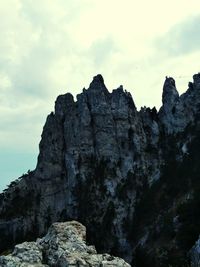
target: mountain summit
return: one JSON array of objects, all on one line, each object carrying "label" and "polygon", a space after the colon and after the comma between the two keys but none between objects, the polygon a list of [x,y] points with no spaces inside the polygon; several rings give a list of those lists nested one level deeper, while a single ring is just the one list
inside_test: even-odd
[{"label": "mountain summit", "polygon": [[194,247],[200,233],[199,197],[200,181],[200,74],[196,74],[186,93],[179,96],[174,79],[166,77],[163,89],[163,104],[159,111],[155,109],[143,108],[137,112],[132,96],[121,86],[109,93],[100,74],[95,76],[88,89],[84,89],[77,97],[77,102],[70,93],[59,96],[55,103],[55,111],[48,116],[43,129],[42,138],[39,146],[40,150],[36,169],[17,179],[0,196],[0,250],[4,251],[19,242],[32,240],[46,233],[49,226],[56,221],[77,220],[87,226],[89,243],[95,244],[99,252],[107,252],[122,257],[136,267],[148,267],[188,266],[188,262],[197,258],[189,256],[195,251]]}]

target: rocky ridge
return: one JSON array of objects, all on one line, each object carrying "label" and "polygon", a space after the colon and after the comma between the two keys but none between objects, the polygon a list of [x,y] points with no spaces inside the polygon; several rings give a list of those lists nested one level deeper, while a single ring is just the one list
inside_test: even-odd
[{"label": "rocky ridge", "polygon": [[[55,105],[55,111],[48,116],[43,130],[37,166],[35,170],[24,175],[12,183],[0,196],[0,233],[1,239],[0,250],[4,250],[24,240],[32,240],[46,232],[51,223],[58,221],[77,220],[87,226],[89,242],[94,244],[101,253],[106,251],[124,258],[128,261],[135,260],[138,266],[188,266],[188,252],[195,243],[199,235],[200,218],[196,216],[198,207],[199,173],[200,144],[198,140],[200,136],[200,74],[195,74],[185,94],[179,95],[173,78],[167,76],[163,87],[162,106],[158,113],[155,108],[143,108],[138,112],[130,94],[121,86],[110,93],[107,89],[101,75],[95,76],[88,89],[83,89],[82,93],[77,96],[77,102],[70,93],[57,97]],[[195,226],[192,221],[197,221]]]},{"label": "rocky ridge", "polygon": [[12,254],[5,256],[0,256],[0,267],[40,267],[44,266],[49,267],[53,266],[60,267],[73,267],[71,266],[88,267],[130,267],[130,265],[120,258],[114,257],[108,254],[97,254],[95,247],[86,245],[86,228],[81,224],[75,221],[59,223],[54,223],[49,229],[48,233],[43,238],[39,239],[35,242],[25,242],[21,244],[15,246]]}]

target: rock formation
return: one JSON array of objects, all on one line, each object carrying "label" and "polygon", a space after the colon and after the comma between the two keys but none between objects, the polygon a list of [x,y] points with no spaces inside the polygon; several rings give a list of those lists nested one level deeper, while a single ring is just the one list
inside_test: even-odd
[{"label": "rock formation", "polygon": [[0,256],[0,266],[3,267],[45,267],[67,267],[65,266],[71,267],[75,266],[84,267],[130,267],[130,265],[120,258],[114,257],[108,254],[97,254],[95,247],[86,245],[85,239],[86,237],[86,231],[85,227],[81,224],[75,221],[70,222],[60,223],[54,223],[49,229],[48,234],[41,239],[39,239],[35,242],[25,242],[21,244],[15,246],[12,254],[5,256]]},{"label": "rock formation", "polygon": [[191,267],[199,267],[200,265],[200,239],[198,239],[195,244],[189,252],[189,253],[191,260]]},{"label": "rock formation", "polygon": [[163,89],[163,104],[158,113],[155,108],[143,108],[138,112],[130,94],[121,86],[110,93],[107,89],[101,75],[95,76],[88,89],[77,95],[77,102],[70,93],[57,97],[55,105],[55,111],[48,116],[43,130],[37,166],[35,170],[24,175],[12,183],[0,196],[0,250],[3,251],[17,243],[27,240],[33,240],[38,236],[45,234],[49,226],[55,221],[77,220],[86,225],[88,232],[88,241],[95,245],[100,252],[107,252],[122,257],[129,262],[134,261],[138,267],[188,266],[188,252],[195,243],[200,233],[200,217],[198,213],[200,182],[200,141],[200,74],[195,74],[186,92],[179,97],[174,79],[167,76]]}]

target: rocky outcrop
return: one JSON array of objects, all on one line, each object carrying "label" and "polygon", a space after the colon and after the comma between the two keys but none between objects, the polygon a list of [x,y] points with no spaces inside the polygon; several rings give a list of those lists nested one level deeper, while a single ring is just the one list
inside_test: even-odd
[{"label": "rocky outcrop", "polygon": [[160,121],[164,125],[166,133],[171,134],[183,132],[188,125],[193,123],[196,117],[199,112],[200,104],[200,80],[199,82],[200,73],[193,76],[194,83],[189,83],[187,92],[179,96],[176,87],[174,79],[170,77],[166,77],[166,80],[164,84],[163,91],[162,100],[163,104],[159,112]]},{"label": "rocky outcrop", "polygon": [[54,223],[49,229],[48,233],[41,239],[39,239],[35,242],[25,242],[21,244],[15,246],[12,254],[5,256],[0,256],[0,266],[5,267],[38,267],[47,266],[51,267],[55,266],[60,267],[73,266],[77,266],[84,267],[82,266],[98,267],[102,266],[109,267],[109,266],[116,267],[129,267],[130,265],[120,258],[114,257],[108,254],[97,254],[96,250],[94,246],[88,246],[86,243],[86,228],[81,224],[75,221],[59,223]]},{"label": "rocky outcrop", "polygon": [[189,255],[191,259],[191,267],[199,267],[200,265],[200,239],[198,239],[195,244],[189,252]]},{"label": "rocky outcrop", "polygon": [[[75,102],[72,95],[68,93],[57,98],[55,105],[55,111],[48,116],[43,130],[37,166],[35,170],[24,175],[10,185],[0,197],[0,234],[1,238],[0,249],[2,251],[25,240],[33,240],[38,236],[43,235],[51,224],[56,221],[77,220],[86,225],[88,232],[88,240],[97,247],[98,251],[103,252],[107,251],[123,258],[130,262],[135,259],[138,266],[163,266],[174,265],[183,267],[186,263],[176,259],[186,259],[189,250],[194,244],[200,233],[189,220],[185,231],[184,214],[189,211],[188,205],[192,205],[193,217],[197,214],[196,209],[198,200],[197,193],[200,187],[198,176],[199,171],[200,146],[198,142],[200,135],[200,74],[195,74],[193,83],[189,83],[189,87],[185,94],[179,96],[173,78],[166,78],[163,89],[163,105],[159,111],[145,107],[138,111],[130,94],[121,86],[110,93],[107,89],[102,76],[98,74],[92,81],[88,89],[84,89]],[[183,245],[181,238],[186,233],[187,244]],[[192,234],[188,234],[189,228],[193,229]]]}]

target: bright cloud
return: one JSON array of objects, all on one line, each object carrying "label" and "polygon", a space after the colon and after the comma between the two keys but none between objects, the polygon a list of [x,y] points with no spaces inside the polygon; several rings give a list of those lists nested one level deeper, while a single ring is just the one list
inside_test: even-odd
[{"label": "bright cloud", "polygon": [[[9,155],[19,153],[25,163],[20,165],[20,171],[29,170],[30,156],[27,156],[27,162],[25,155],[34,155],[32,160],[35,164],[40,136],[46,115],[53,109],[55,99],[58,95],[69,91],[75,95],[80,92],[83,87],[87,88],[93,76],[99,73],[103,74],[105,81],[110,91],[121,84],[132,93],[138,108],[143,105],[160,107],[161,102],[162,86],[165,75],[170,75],[175,77],[181,92],[185,90],[192,75],[200,70],[199,61],[199,40],[200,5],[199,1],[193,0],[162,1],[156,0],[149,1],[123,0],[53,0],[0,0],[0,15],[1,19],[0,28],[0,162],[4,162],[4,168],[0,167],[0,177],[13,178],[14,170],[10,173],[5,171],[5,151],[9,151]],[[10,167],[9,156],[7,158],[8,169]]]}]

